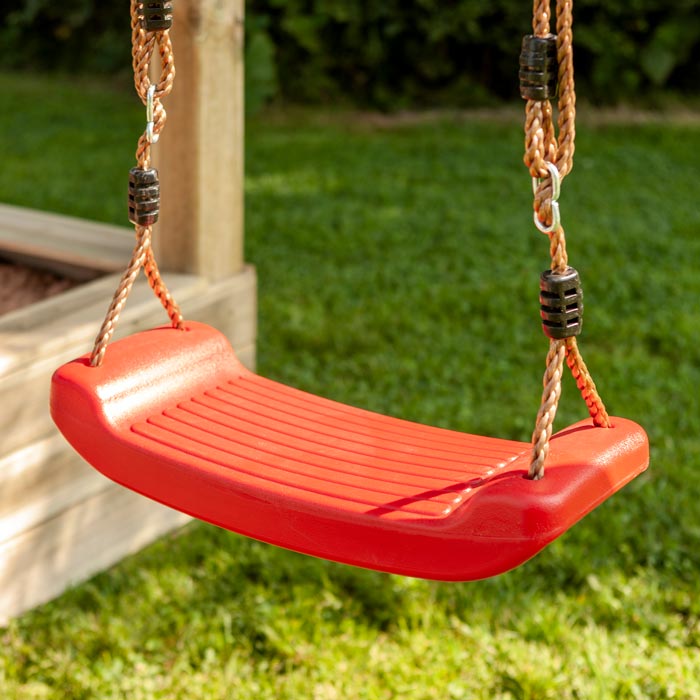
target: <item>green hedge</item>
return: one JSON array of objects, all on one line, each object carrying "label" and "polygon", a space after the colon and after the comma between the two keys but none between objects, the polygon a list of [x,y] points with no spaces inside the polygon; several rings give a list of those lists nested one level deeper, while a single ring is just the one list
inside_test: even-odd
[{"label": "green hedge", "polygon": [[[344,102],[380,108],[437,105],[467,106],[517,96],[517,61],[520,39],[530,26],[531,1],[527,0],[329,0],[250,0],[247,4],[248,95],[253,107],[276,95],[295,102]],[[577,0],[575,12],[575,44],[579,93],[597,102],[615,102],[662,89],[693,92],[700,86],[700,9],[696,0]],[[94,0],[11,0],[0,11],[0,63],[7,68],[48,68],[89,73],[129,72],[129,35],[126,2],[98,3]]]},{"label": "green hedge", "polygon": [[[458,1],[428,0],[254,0],[248,4],[254,17],[266,20],[256,28],[267,33],[273,42],[281,92],[289,100],[324,101],[348,97],[353,101],[379,107],[447,103],[465,106],[495,98],[510,98],[517,95],[517,61],[521,36],[530,29],[532,4],[526,0]],[[663,0],[577,0],[575,10],[575,39],[577,75],[580,91],[593,101],[613,102],[655,89],[696,90],[700,84],[700,7],[697,0],[679,0],[672,4]]]}]

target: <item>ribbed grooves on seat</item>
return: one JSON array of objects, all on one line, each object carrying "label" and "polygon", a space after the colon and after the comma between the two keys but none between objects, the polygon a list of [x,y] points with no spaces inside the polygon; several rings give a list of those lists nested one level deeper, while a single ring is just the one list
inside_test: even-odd
[{"label": "ribbed grooves on seat", "polygon": [[339,404],[255,377],[233,381],[174,406],[131,428],[138,434],[184,454],[227,468],[232,482],[239,478],[300,498],[313,493],[315,502],[325,498],[336,507],[344,502],[351,511],[375,509],[378,516],[394,510],[415,518],[441,518],[453,511],[482,480],[502,470],[529,447],[526,443],[476,437],[410,423]]},{"label": "ribbed grooves on seat", "polygon": [[[423,497],[405,497],[367,488],[360,480],[360,487],[342,479],[331,479],[327,471],[318,477],[307,463],[281,459],[259,451],[251,457],[228,441],[218,441],[210,436],[194,436],[192,432],[170,425],[142,424],[134,428],[138,433],[166,445],[173,445],[173,438],[180,440],[187,438],[179,449],[188,454],[234,469],[241,474],[264,479],[264,484],[284,487],[285,493],[294,497],[307,493],[350,502],[368,508],[405,511],[423,517],[437,517],[449,514],[454,504],[446,504]],[[400,506],[391,504],[400,501]],[[438,496],[444,495],[439,491]]]},{"label": "ribbed grooves on seat", "polygon": [[226,416],[244,415],[246,421],[261,428],[267,427],[273,421],[276,431],[291,438],[301,435],[310,442],[322,445],[334,445],[349,453],[372,456],[374,459],[380,456],[385,460],[413,464],[419,462],[429,467],[440,469],[451,468],[463,474],[465,470],[475,474],[481,473],[482,467],[487,468],[498,466],[509,458],[501,454],[491,459],[463,450],[457,458],[457,453],[444,453],[435,442],[432,450],[426,447],[407,449],[402,449],[403,445],[395,443],[392,436],[377,434],[369,436],[348,431],[329,428],[321,421],[311,421],[297,414],[268,407],[242,400],[233,408],[232,404],[221,400],[222,393],[216,391],[197,398],[196,402],[219,411]]},{"label": "ribbed grooves on seat", "polygon": [[[240,441],[253,449],[274,452],[293,452],[303,460],[313,464],[315,459],[320,460],[327,469],[340,469],[339,465],[345,465],[343,470],[351,474],[362,474],[371,469],[381,480],[394,481],[399,484],[428,488],[434,487],[436,473],[446,480],[458,481],[465,477],[465,468],[460,470],[455,466],[444,466],[435,461],[431,467],[418,459],[411,461],[388,458],[383,451],[377,450],[372,455],[368,449],[362,450],[362,443],[357,443],[357,450],[334,446],[330,443],[315,439],[316,435],[297,432],[296,436],[291,432],[268,428],[259,423],[242,421],[223,412],[217,416],[215,411],[195,401],[179,405],[179,411],[191,413],[193,421],[188,421],[181,415],[180,420],[195,427],[201,427],[201,418],[209,422],[206,429],[213,434],[236,442]],[[165,412],[170,417],[174,412]]]},{"label": "ribbed grooves on seat", "polygon": [[283,405],[290,415],[308,416],[324,425],[340,427],[351,431],[355,435],[380,436],[398,445],[417,447],[427,447],[432,454],[437,442],[442,452],[453,452],[460,461],[466,448],[474,454],[483,454],[491,458],[502,457],[507,460],[514,451],[522,447],[520,442],[489,437],[489,448],[485,447],[482,437],[407,421],[361,409],[303,392],[258,376],[253,376],[229,382],[220,388],[239,398],[250,397],[263,405]]}]

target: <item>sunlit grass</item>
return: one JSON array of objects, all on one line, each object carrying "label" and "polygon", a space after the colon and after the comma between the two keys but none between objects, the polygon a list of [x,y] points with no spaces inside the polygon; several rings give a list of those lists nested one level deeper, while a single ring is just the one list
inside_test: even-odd
[{"label": "sunlit grass", "polygon": [[[574,173],[565,181],[561,202],[571,261],[581,272],[587,296],[583,353],[612,412],[642,422],[652,441],[652,469],[528,564],[498,579],[466,584],[439,584],[379,574],[306,558],[202,525],[192,526],[0,630],[0,696],[11,698],[506,698],[700,698],[700,490],[699,315],[700,208],[697,192],[700,131],[696,126],[650,125],[580,127]],[[527,439],[537,410],[546,342],[539,329],[536,281],[548,263],[546,239],[530,224],[530,181],[521,162],[521,125],[501,120],[460,120],[382,128],[346,119],[306,125],[302,114],[248,125],[246,257],[258,267],[260,312],[259,369],[264,374],[332,398],[399,416],[472,432]],[[65,85],[21,81],[5,76],[0,81],[9,112],[0,114],[4,159],[0,177],[0,198],[9,202],[123,223],[123,184],[141,117],[140,106],[119,93],[77,91]],[[585,408],[567,378],[558,425],[585,416]]]}]

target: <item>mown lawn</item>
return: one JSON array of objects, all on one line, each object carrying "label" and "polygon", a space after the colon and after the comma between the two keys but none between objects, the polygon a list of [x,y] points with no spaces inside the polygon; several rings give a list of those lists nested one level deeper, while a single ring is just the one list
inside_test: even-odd
[{"label": "mown lawn", "polygon": [[[587,294],[583,353],[611,412],[629,417],[646,426],[652,445],[652,469],[526,565],[497,579],[465,584],[433,583],[364,571],[299,556],[201,524],[193,525],[0,630],[0,698],[269,698],[274,699],[646,698],[700,698],[700,401],[700,303],[700,206],[698,197],[700,126],[660,124],[580,126],[575,171],[564,185],[561,202],[572,264],[580,270]],[[247,132],[247,258],[257,265],[260,283],[259,371],[269,376],[345,402],[419,421],[480,433],[528,440],[537,407],[546,342],[538,326],[538,273],[548,265],[546,240],[530,223],[530,182],[521,160],[521,125],[507,119],[446,119],[421,125],[378,126],[346,115],[322,120],[303,114],[252,122]],[[124,184],[143,114],[131,95],[53,80],[0,76],[1,201],[124,223]],[[567,379],[558,425],[585,416],[585,407]]]}]

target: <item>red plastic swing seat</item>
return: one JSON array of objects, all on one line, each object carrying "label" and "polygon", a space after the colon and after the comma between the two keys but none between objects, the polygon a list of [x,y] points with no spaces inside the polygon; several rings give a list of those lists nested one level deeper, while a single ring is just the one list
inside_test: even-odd
[{"label": "red plastic swing seat", "polygon": [[186,332],[164,327],[139,333],[110,345],[103,367],[91,368],[86,356],[58,368],[52,382],[51,407],[53,419],[74,448],[100,472],[130,489],[203,520],[256,539],[315,556],[377,570],[439,580],[473,580],[502,573],[526,561],[648,466],[648,443],[644,431],[631,421],[615,417],[612,429],[594,428],[589,420],[573,425],[553,436],[544,480],[526,480],[530,448],[528,443],[464,434],[383,416],[314,396],[253,374],[239,362],[224,335],[203,324],[189,323]]}]

